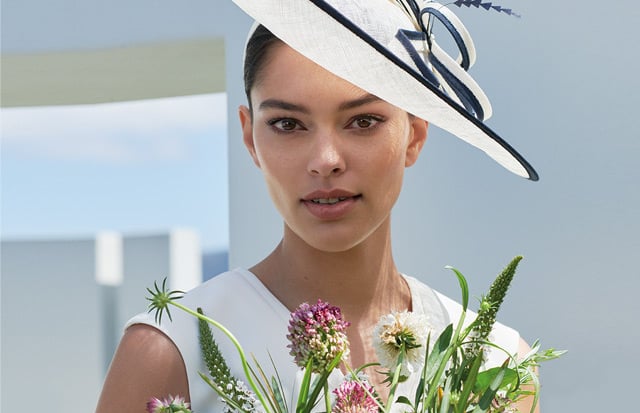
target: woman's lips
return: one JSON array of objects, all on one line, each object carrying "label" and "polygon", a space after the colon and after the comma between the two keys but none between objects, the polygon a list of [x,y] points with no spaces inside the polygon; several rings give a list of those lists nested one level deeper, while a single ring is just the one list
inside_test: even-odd
[{"label": "woman's lips", "polygon": [[338,219],[346,215],[355,205],[362,195],[356,194],[351,192],[342,190],[333,190],[331,191],[315,191],[305,196],[301,201],[306,207],[311,214],[320,219],[325,220],[333,220]]}]

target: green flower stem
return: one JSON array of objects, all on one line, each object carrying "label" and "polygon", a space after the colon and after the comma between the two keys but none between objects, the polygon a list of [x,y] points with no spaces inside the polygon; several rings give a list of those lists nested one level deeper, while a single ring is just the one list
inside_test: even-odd
[{"label": "green flower stem", "polygon": [[213,325],[225,334],[232,342],[238,351],[246,378],[254,392],[258,398],[263,408],[265,409],[266,413],[270,413],[269,406],[263,396],[258,387],[253,380],[244,350],[239,342],[235,337],[228,329],[218,322],[183,305],[169,299],[168,303],[192,315]]},{"label": "green flower stem", "polygon": [[[305,413],[310,413],[314,406],[317,399],[318,399],[320,391],[324,388],[324,384],[327,383],[328,378],[331,373],[338,365],[342,359],[343,354],[341,351],[336,357],[327,367],[324,372],[321,373],[317,381],[314,382],[314,386],[312,391],[310,395],[306,400],[306,405],[301,407],[299,406],[296,412]],[[306,367],[309,369],[309,366]]]},{"label": "green flower stem", "polygon": [[436,373],[433,377],[431,386],[429,386],[429,390],[425,399],[423,406],[427,406],[431,404],[432,401],[436,394],[438,379],[441,377],[445,370],[448,362],[450,359],[454,351],[457,351],[458,345],[456,344],[459,339],[460,334],[464,320],[466,315],[466,311],[462,311],[454,334],[451,339],[450,345],[448,347]]},{"label": "green flower stem", "polygon": [[308,402],[308,398],[311,382],[311,378],[312,372],[311,368],[313,361],[312,357],[308,361],[304,371],[305,372],[300,386],[297,404],[296,407],[296,412],[302,411],[305,407]]},{"label": "green flower stem", "polygon": [[395,395],[396,390],[399,383],[400,374],[405,353],[404,348],[403,348],[398,357],[397,363],[392,380],[388,397],[385,408],[385,412],[389,412],[392,406]]},{"label": "green flower stem", "polygon": [[325,382],[324,385],[324,394],[325,406],[326,410],[324,410],[328,413],[331,412],[331,401],[329,389],[328,382]]}]

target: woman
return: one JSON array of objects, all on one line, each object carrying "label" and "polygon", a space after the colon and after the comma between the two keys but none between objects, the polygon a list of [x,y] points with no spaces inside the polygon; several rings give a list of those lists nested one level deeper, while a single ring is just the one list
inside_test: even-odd
[{"label": "woman", "polygon": [[[404,170],[416,162],[427,137],[426,111],[438,111],[418,100],[419,109],[410,111],[406,96],[392,96],[378,87],[390,66],[376,67],[375,50],[368,50],[367,67],[352,55],[364,47],[361,33],[347,40],[347,31],[327,48],[326,56],[313,55],[321,45],[310,47],[299,37],[304,29],[278,24],[288,17],[273,11],[291,8],[303,25],[317,22],[313,36],[323,40],[322,30],[335,34],[345,27],[353,34],[352,22],[362,31],[377,11],[379,24],[397,34],[400,20],[406,23],[416,4],[369,1],[300,2],[294,5],[260,1],[236,1],[244,10],[278,34],[278,38],[262,25],[253,28],[246,50],[245,77],[248,105],[238,109],[243,138],[252,160],[262,172],[273,201],[285,222],[281,243],[266,258],[248,270],[237,269],[218,276],[187,294],[182,303],[192,308],[202,307],[206,313],[227,326],[264,367],[272,357],[292,401],[301,374],[288,355],[286,337],[289,312],[303,302],[316,302],[319,298],[341,308],[349,326],[350,355],[348,361],[352,367],[376,361],[370,334],[381,316],[392,311],[411,310],[425,315],[434,330],[442,330],[454,317],[460,306],[398,270],[392,257],[390,212],[401,190]],[[148,398],[180,394],[189,399],[195,412],[222,411],[223,405],[196,373],[205,370],[197,345],[197,324],[191,316],[173,312],[173,321],[156,326],[150,316],[140,315],[129,322],[106,379],[97,412],[142,412]],[[438,121],[451,131],[462,126],[461,134],[509,168],[536,180],[534,169],[478,120],[478,112],[489,112],[483,94],[468,113],[459,115],[469,97],[448,97],[448,89],[461,90],[451,79],[445,86],[423,92],[451,112]],[[529,348],[515,331],[498,324],[493,334],[509,350],[523,355]],[[243,377],[233,346],[221,336],[217,339],[235,377]],[[371,369],[366,372],[382,397],[386,397],[385,377]],[[416,383],[416,376],[401,385],[400,393],[408,393]],[[368,83],[358,78],[371,76],[370,71],[382,70]],[[329,381],[334,385],[342,379],[340,371]],[[349,53],[335,49],[353,43]],[[477,93],[477,86],[461,80]],[[477,131],[469,135],[470,123]],[[489,151],[498,141],[500,149]]]}]

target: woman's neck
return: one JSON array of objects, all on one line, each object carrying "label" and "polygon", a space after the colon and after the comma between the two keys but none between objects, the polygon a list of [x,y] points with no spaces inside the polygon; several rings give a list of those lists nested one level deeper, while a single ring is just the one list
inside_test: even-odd
[{"label": "woman's neck", "polygon": [[311,246],[286,227],[282,241],[268,257],[251,269],[273,294],[291,311],[303,302],[314,302],[321,299],[341,308],[343,312],[357,319],[368,316],[372,312],[398,310],[406,309],[410,304],[408,288],[396,268],[392,255],[389,225],[383,224],[363,242],[347,251],[335,252],[320,251]]}]

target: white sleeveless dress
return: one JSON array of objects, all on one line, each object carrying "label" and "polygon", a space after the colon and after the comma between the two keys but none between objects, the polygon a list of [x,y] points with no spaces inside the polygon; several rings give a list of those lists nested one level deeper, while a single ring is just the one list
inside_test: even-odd
[{"label": "white sleeveless dress", "polygon": [[[204,314],[223,324],[240,342],[248,356],[254,355],[270,378],[273,372],[270,356],[274,362],[288,398],[289,407],[294,406],[302,374],[301,370],[295,365],[287,347],[288,342],[286,338],[290,312],[249,270],[236,269],[216,276],[185,294],[180,303],[194,310],[199,307],[203,309]],[[181,353],[187,371],[192,410],[197,413],[221,413],[224,407],[216,393],[203,381],[198,372],[207,372],[199,347],[198,336],[198,323],[196,318],[176,308],[171,308],[172,322],[165,315],[160,326],[155,323],[153,314],[139,314],[128,321],[125,327],[139,323],[151,325],[161,330],[173,341]],[[411,290],[412,311],[424,314],[434,330],[432,337],[436,337],[449,323],[458,321],[462,306],[411,277],[404,276]],[[228,338],[212,327],[215,338],[234,376],[240,380],[246,381],[237,351]],[[512,354],[517,351],[520,338],[518,332],[497,322],[490,338]],[[411,395],[417,383],[417,377],[412,377],[400,385],[396,395]],[[487,366],[500,365],[505,359],[504,355],[495,351],[488,354]],[[332,388],[340,384],[344,375],[337,369],[328,380]],[[471,321],[475,315],[468,310],[466,320]]]}]

